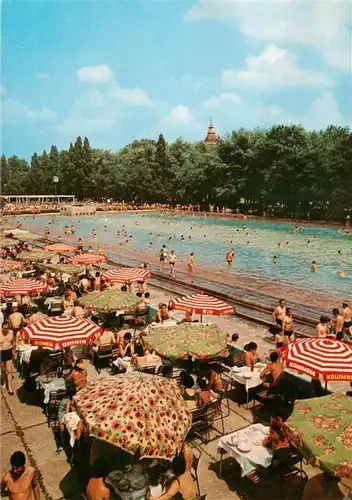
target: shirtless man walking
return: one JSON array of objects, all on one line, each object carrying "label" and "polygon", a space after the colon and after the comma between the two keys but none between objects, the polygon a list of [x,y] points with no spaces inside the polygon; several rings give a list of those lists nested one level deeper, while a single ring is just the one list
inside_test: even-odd
[{"label": "shirtless man walking", "polygon": [[26,458],[22,451],[15,451],[10,458],[11,470],[4,475],[1,481],[1,489],[2,491],[6,489],[9,493],[10,500],[32,500],[32,490],[34,495],[34,500],[40,500],[40,491],[39,486],[36,480],[36,470],[31,466],[26,464]]},{"label": "shirtless man walking", "polygon": [[343,328],[347,333],[351,334],[352,332],[352,310],[347,302],[343,302],[342,307],[342,312],[344,320]]},{"label": "shirtless man walking", "polygon": [[273,316],[274,321],[278,326],[282,327],[283,323],[283,320],[286,314],[286,310],[285,299],[280,299],[279,301],[279,305],[275,308],[272,314]]},{"label": "shirtless man walking", "polygon": [[160,271],[162,271],[164,267],[165,261],[167,259],[168,255],[168,250],[166,247],[166,245],[163,245],[162,248],[159,253],[159,261]]},{"label": "shirtless man walking", "polygon": [[177,258],[174,250],[171,250],[169,255],[168,257],[170,272],[169,270],[169,275],[173,278],[175,278],[175,266],[176,260]]}]

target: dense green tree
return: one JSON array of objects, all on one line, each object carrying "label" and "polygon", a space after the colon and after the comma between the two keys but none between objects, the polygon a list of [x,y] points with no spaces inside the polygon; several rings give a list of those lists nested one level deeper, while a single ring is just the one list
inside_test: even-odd
[{"label": "dense green tree", "polygon": [[59,175],[58,192],[62,194],[75,194],[78,199],[90,198],[95,199],[109,198],[135,202],[197,204],[205,208],[212,204],[257,214],[267,214],[296,217],[326,218],[343,219],[347,211],[352,209],[352,177],[351,172],[352,140],[349,128],[332,126],[323,131],[307,131],[299,125],[278,125],[266,130],[251,130],[239,129],[221,138],[216,145],[209,147],[203,142],[189,143],[180,138],[169,145],[161,133],[156,141],[145,139],[133,141],[118,152],[91,148],[88,138],[79,138],[65,150],[59,151],[53,144],[49,153],[33,154],[29,169],[26,162],[14,156],[7,159],[3,156],[1,160],[1,189],[3,193],[27,193],[42,194],[54,192],[53,175]]},{"label": "dense green tree", "polygon": [[8,163],[6,158],[5,155],[2,155],[0,161],[0,179],[1,183],[0,185],[1,195],[4,195],[8,193],[9,172]]},{"label": "dense green tree", "polygon": [[18,158],[15,154],[9,158],[7,162],[8,170],[8,180],[6,190],[6,194],[22,194],[26,193],[28,183],[29,167],[27,162],[23,159]]}]

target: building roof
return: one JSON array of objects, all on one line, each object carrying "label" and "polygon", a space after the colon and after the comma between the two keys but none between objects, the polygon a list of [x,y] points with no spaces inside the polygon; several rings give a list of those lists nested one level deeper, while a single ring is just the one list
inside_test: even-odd
[{"label": "building roof", "polygon": [[205,143],[210,144],[216,144],[218,138],[215,132],[215,129],[212,122],[212,119],[210,119],[210,122],[208,127],[208,131],[205,139]]}]

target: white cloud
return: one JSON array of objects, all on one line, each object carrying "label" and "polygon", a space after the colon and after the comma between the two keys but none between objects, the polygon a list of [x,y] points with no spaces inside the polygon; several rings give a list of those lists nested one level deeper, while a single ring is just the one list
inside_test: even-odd
[{"label": "white cloud", "polygon": [[201,104],[206,107],[217,107],[223,103],[236,103],[240,102],[240,98],[237,94],[229,92],[224,92],[217,96],[211,97],[203,101]]},{"label": "white cloud", "polygon": [[121,87],[117,84],[111,89],[110,93],[112,97],[132,105],[139,106],[151,106],[152,102],[144,90],[138,87],[131,89]]},{"label": "white cloud", "polygon": [[50,75],[47,73],[41,72],[43,73],[38,73],[34,76],[38,79],[46,79],[50,78]]},{"label": "white cloud", "polygon": [[126,105],[131,106],[152,106],[153,103],[144,90],[138,87],[130,89],[122,87],[115,79],[114,74],[108,66],[82,67],[77,74],[79,79],[83,81],[88,81],[94,83],[105,83],[107,84],[98,88],[96,85],[85,87],[80,95],[73,103],[67,114],[57,126],[56,131],[62,135],[69,137],[74,137],[78,135],[100,134],[105,137],[107,132],[115,130],[122,118],[126,113]]},{"label": "white cloud", "polygon": [[177,106],[173,108],[168,116],[168,121],[173,124],[176,125],[188,125],[196,121],[193,115],[187,106],[181,105],[177,105]]},{"label": "white cloud", "polygon": [[[343,126],[348,124],[346,120],[341,114],[339,110],[338,104],[332,91],[325,91],[316,97],[307,107],[306,113],[298,114],[293,114],[277,104],[266,104],[259,100],[242,98],[238,103],[227,100],[219,99],[214,107],[212,115],[217,132],[222,133],[234,130],[240,127],[248,128],[267,127],[277,124],[300,124],[309,129],[322,129],[331,124]],[[200,112],[205,119],[205,108],[201,105]]]},{"label": "white cloud", "polygon": [[26,116],[31,119],[35,121],[45,121],[55,119],[57,115],[57,113],[46,106],[43,106],[39,109],[32,109],[28,108],[26,111]]},{"label": "white cloud", "polygon": [[58,114],[45,105],[38,109],[32,108],[17,100],[12,98],[8,98],[4,100],[2,107],[2,119],[3,123],[8,123],[10,122],[15,123],[24,120],[29,120],[33,121],[40,122],[48,121],[54,119]]},{"label": "white cloud", "polygon": [[[300,117],[293,117],[291,121],[302,123],[306,128],[313,129],[322,129],[331,124],[343,126],[348,125],[341,114],[339,110],[338,104],[332,91],[328,91],[323,93],[312,102],[310,106],[307,114]],[[351,125],[350,121],[349,125]]]},{"label": "white cloud", "polygon": [[114,122],[113,118],[103,117],[100,118],[96,117],[88,118],[90,117],[65,117],[62,121],[56,128],[57,132],[58,132],[62,135],[70,137],[75,137],[79,135],[84,136],[88,136],[92,134],[105,132],[109,131]]},{"label": "white cloud", "polygon": [[299,68],[296,56],[283,49],[271,43],[263,50],[259,56],[251,56],[246,59],[246,65],[243,70],[227,69],[222,72],[222,80],[225,86],[230,87],[240,84],[249,87],[264,89],[268,89],[284,87],[305,86],[330,87],[335,83],[320,73]]},{"label": "white cloud", "polygon": [[196,77],[188,72],[183,75],[179,78],[171,77],[170,80],[171,85],[174,85],[178,87],[181,86],[185,87],[189,90],[197,91],[203,88],[208,87],[211,83],[211,79],[206,77],[200,77],[202,76]]},{"label": "white cloud", "polygon": [[342,70],[351,71],[351,17],[350,2],[346,0],[310,0],[306,1],[296,0],[287,1],[277,0],[268,1],[264,0],[230,0],[226,1],[210,0],[200,0],[188,12],[186,18],[190,20],[213,19],[226,20],[233,19],[238,25],[240,30],[246,35],[262,40],[272,42],[283,42],[296,43],[313,48],[320,52],[328,64]]},{"label": "white cloud", "polygon": [[114,80],[114,73],[110,67],[106,65],[97,65],[95,66],[85,66],[80,68],[77,72],[77,76],[80,81],[90,82],[97,83],[104,83]]}]

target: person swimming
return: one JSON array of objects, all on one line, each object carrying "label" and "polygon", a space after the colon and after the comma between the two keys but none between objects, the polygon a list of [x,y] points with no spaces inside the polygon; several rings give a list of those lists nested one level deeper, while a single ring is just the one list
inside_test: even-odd
[{"label": "person swimming", "polygon": [[232,263],[234,259],[235,253],[234,249],[232,247],[227,253],[225,258],[226,262],[226,263],[229,267]]}]

